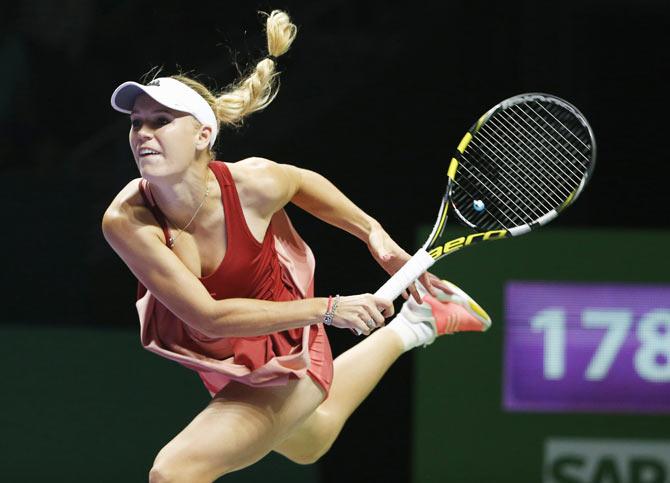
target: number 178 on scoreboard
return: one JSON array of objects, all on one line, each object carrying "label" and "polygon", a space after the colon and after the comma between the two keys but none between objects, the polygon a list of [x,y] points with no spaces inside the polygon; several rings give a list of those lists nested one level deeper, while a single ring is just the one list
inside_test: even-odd
[{"label": "number 178 on scoreboard", "polygon": [[504,403],[506,408],[512,410],[562,411],[670,412],[670,286],[660,286],[551,283],[541,282],[509,282],[505,289],[505,322]]}]

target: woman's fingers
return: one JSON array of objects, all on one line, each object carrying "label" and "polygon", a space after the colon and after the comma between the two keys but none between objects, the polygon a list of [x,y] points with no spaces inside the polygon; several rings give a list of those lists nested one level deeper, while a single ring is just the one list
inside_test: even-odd
[{"label": "woman's fingers", "polygon": [[430,295],[435,297],[438,295],[435,291],[434,287],[438,287],[442,284],[439,278],[429,272],[426,272],[420,276],[419,279],[420,282]]},{"label": "woman's fingers", "polygon": [[420,304],[422,303],[422,298],[417,288],[416,289],[416,284],[414,281],[408,288],[409,293],[410,291],[410,296],[412,296],[417,303]]},{"label": "woman's fingers", "polygon": [[375,308],[382,314],[383,318],[388,318],[394,314],[394,309],[393,302],[387,299],[376,296],[372,296],[374,305]]},{"label": "woman's fingers", "polygon": [[361,314],[357,318],[355,321],[357,329],[365,335],[369,335],[376,327],[376,324],[367,311],[363,310]]},{"label": "woman's fingers", "polygon": [[394,312],[393,304],[388,300],[369,294],[360,294],[362,295],[342,297],[340,303],[334,316],[333,324],[337,327],[354,329],[363,334],[367,335],[373,330],[384,325],[386,317],[390,317]]},{"label": "woman's fingers", "polygon": [[372,328],[383,326],[385,321],[385,317],[379,309],[379,308],[374,305],[371,305],[365,308],[367,308],[366,314],[362,317],[366,323],[366,324],[371,325]]},{"label": "woman's fingers", "polygon": [[[445,284],[441,280],[440,278],[429,272],[424,272],[418,279],[423,288],[432,296],[437,297],[438,295],[435,289],[437,288],[442,290],[447,289],[446,291],[450,292]],[[407,289],[418,303],[423,303],[422,297],[416,285],[415,281]]]},{"label": "woman's fingers", "polygon": [[357,331],[357,333],[368,336],[371,332],[371,329],[369,328],[367,324],[363,323],[362,320],[358,320],[354,325],[354,327]]}]

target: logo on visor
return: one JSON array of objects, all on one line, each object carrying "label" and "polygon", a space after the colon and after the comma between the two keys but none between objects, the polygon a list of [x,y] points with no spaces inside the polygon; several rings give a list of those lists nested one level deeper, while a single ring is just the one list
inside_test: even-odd
[{"label": "logo on visor", "polygon": [[160,81],[157,79],[156,79],[147,84],[147,86],[160,86]]}]

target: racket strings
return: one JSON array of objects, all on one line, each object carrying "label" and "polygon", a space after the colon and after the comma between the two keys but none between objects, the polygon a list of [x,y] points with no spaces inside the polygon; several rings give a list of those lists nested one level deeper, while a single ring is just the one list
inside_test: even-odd
[{"label": "racket strings", "polygon": [[[526,220],[537,219],[537,211],[533,210],[534,203],[519,195],[519,191],[507,189],[503,190],[495,183],[491,181],[493,174],[488,176],[473,166],[481,166],[481,162],[474,163],[462,162],[459,168],[464,170],[469,179],[465,180],[461,177],[459,185],[470,196],[461,196],[455,191],[451,193],[454,200],[454,206],[470,224],[486,229],[490,229],[500,226],[507,228],[524,224]],[[478,213],[472,205],[474,200],[486,200],[486,210]],[[498,224],[501,216],[507,220],[503,225]],[[463,155],[463,161],[468,161],[467,157]],[[498,213],[498,216],[492,216],[493,212]],[[493,220],[488,219],[490,214]]]},{"label": "racket strings", "polygon": [[[578,130],[574,131],[567,126],[556,117],[550,110],[546,108],[543,104],[536,101],[537,105],[548,114],[560,125],[566,129],[569,134],[571,134],[574,139],[587,151],[588,151],[592,148],[574,133]],[[564,138],[575,150],[579,151],[579,148],[573,145],[569,140]],[[584,158],[584,163],[588,163],[588,157],[583,153],[581,153]],[[564,113],[560,110],[557,114],[561,117],[567,117],[565,116],[560,116]],[[573,119],[569,118],[566,120],[568,125]],[[553,122],[550,126],[555,129]],[[586,164],[583,164],[583,167],[586,168]],[[581,127],[581,124],[576,124],[580,127]]]},{"label": "racket strings", "polygon": [[519,135],[519,142],[531,155],[531,159],[536,159],[538,167],[544,166],[554,173],[564,181],[568,181],[577,182],[581,177],[581,168],[577,168],[556,146],[556,142],[540,133],[530,121],[523,115],[526,113],[520,113],[510,110],[508,118],[501,116],[500,121],[502,123],[508,122],[507,126]]},{"label": "racket strings", "polygon": [[[472,164],[469,166],[478,172],[477,173],[469,169],[467,165],[463,164],[460,167],[465,170],[469,178],[477,180],[483,188],[495,198],[497,202],[493,206],[506,218],[511,222],[511,226],[515,226],[516,222],[514,218],[508,215],[519,212],[525,213],[521,207],[515,202],[515,199],[500,191],[490,179],[482,172],[476,168],[476,165]],[[463,186],[464,190],[469,193],[469,184],[457,183],[459,186]],[[498,196],[498,192],[502,197]],[[503,198],[507,199],[506,202]],[[497,189],[492,189],[492,187]]]},{"label": "racket strings", "polygon": [[[508,213],[519,213],[523,214],[524,218],[533,218],[533,207],[535,202],[524,196],[523,193],[514,189],[509,190],[505,190],[500,187],[501,182],[509,184],[502,170],[490,170],[491,163],[471,163],[466,162],[460,166],[470,175],[470,177],[478,181],[488,192],[493,194],[502,204]],[[519,221],[506,215],[509,220],[515,224]],[[482,151],[490,160],[494,162],[496,161],[484,151]],[[503,201],[497,193],[501,193],[506,201]],[[496,184],[493,179],[503,178]],[[463,159],[468,160],[464,153]]]},{"label": "racket strings", "polygon": [[[561,186],[565,184],[565,180],[560,171],[557,170],[550,164],[540,162],[536,164],[537,170],[531,170],[525,169],[528,163],[532,162],[534,154],[525,147],[526,143],[517,136],[513,130],[503,123],[498,124],[494,121],[490,125],[492,136],[496,138],[498,142],[502,142],[511,157],[511,163],[521,169],[516,172],[527,175],[526,180],[532,188],[536,190],[541,189],[543,194],[539,195],[544,198],[549,196],[551,202],[560,204],[561,198],[569,197],[569,192],[561,190]],[[520,162],[512,161],[519,158]],[[538,185],[533,184],[533,181],[537,181]]]},{"label": "racket strings", "polygon": [[[460,166],[491,193],[489,186],[494,187],[496,192],[504,192],[504,199],[508,201],[502,204],[508,213],[514,212],[521,217],[511,217],[505,214],[506,218],[515,226],[540,217],[562,201],[557,197],[551,197],[552,192],[548,188],[547,184],[540,178],[531,179],[533,172],[518,169],[524,167],[513,161],[517,157],[507,148],[507,154],[500,147],[504,147],[505,139],[501,144],[501,138],[493,139],[495,131],[486,128],[486,124],[480,131],[477,140],[473,139],[470,144],[488,159],[478,159],[471,162],[468,156],[472,150],[464,152],[463,158],[466,162]],[[476,222],[480,223],[484,217],[480,214]],[[503,162],[505,169],[500,169],[499,161]],[[500,179],[500,183],[494,183],[491,178]],[[524,182],[518,184],[518,178],[522,178]],[[517,179],[510,179],[510,172]],[[484,142],[477,142],[482,138]],[[494,196],[500,200],[501,196]]]},{"label": "racket strings", "polygon": [[[509,223],[509,221],[514,221],[508,218],[504,211],[494,205],[492,210],[487,210],[486,214],[480,213],[478,217],[472,218],[472,227],[481,227],[487,216],[493,218],[498,225],[490,225],[493,227],[500,227],[507,229],[513,225]],[[454,204],[461,204],[464,199],[475,199],[476,197],[468,191],[466,186],[459,186],[460,189],[455,192],[451,199]],[[504,223],[493,213],[497,213],[501,218],[506,216],[509,220]],[[453,180],[454,184],[459,185],[458,180]]]},{"label": "racket strings", "polygon": [[[548,122],[544,124],[539,123],[537,119],[546,119],[537,113],[531,106],[527,106],[535,115],[528,115],[521,106],[513,106],[522,110],[525,116],[521,117],[530,127],[530,122],[542,130],[544,134],[540,133],[537,129],[531,127],[543,142],[544,141],[559,154],[566,163],[576,170],[586,170],[586,166],[583,162],[587,159],[584,155],[584,161],[579,160],[574,151],[580,154],[579,150],[567,139],[563,135],[556,127],[556,124],[566,132],[573,134],[568,127],[553,116],[554,122]],[[555,137],[552,133],[547,131],[545,126],[550,127],[559,138]],[[566,153],[570,155],[572,159],[566,156]],[[547,113],[551,114],[548,110],[544,109]],[[558,149],[561,146],[563,150]]]},{"label": "racket strings", "polygon": [[[475,143],[476,146],[493,162],[492,156],[498,156],[505,166],[513,175],[521,178],[525,177],[526,184],[519,184],[507,183],[513,188],[519,188],[516,192],[519,196],[524,196],[528,202],[537,209],[541,209],[546,202],[547,195],[549,187],[543,178],[532,172],[522,170],[523,166],[514,161],[520,156],[523,157],[523,153],[514,150],[514,147],[510,145],[507,139],[495,130],[485,134],[483,130],[479,132],[486,144]],[[487,153],[487,147],[490,153]],[[552,199],[548,201],[556,201]]]},{"label": "racket strings", "polygon": [[[542,160],[547,160],[547,155],[542,149],[541,145],[535,140],[529,139],[523,131],[527,132],[522,126],[513,120],[511,125],[502,119],[494,119],[490,124],[494,131],[510,148],[509,150],[517,153],[527,163],[531,163],[536,153],[527,147],[529,144],[539,148],[539,153]],[[553,190],[557,182],[560,186],[564,181],[564,174],[553,165],[553,163],[537,163],[537,172],[532,172],[547,182],[543,184]],[[549,157],[550,161],[553,158]]]},{"label": "racket strings", "polygon": [[[563,201],[569,197],[573,189],[573,186],[578,186],[580,178],[570,176],[570,174],[558,169],[552,164],[547,152],[541,143],[536,143],[536,150],[529,150],[524,142],[520,143],[516,142],[515,146],[520,160],[523,164],[521,168],[524,172],[531,173],[531,177],[536,178],[538,185],[542,190],[547,202],[553,205],[553,207],[559,206]],[[523,141],[510,130],[507,126],[501,125],[506,136],[511,136],[511,140]],[[527,170],[528,163],[534,163],[534,170]],[[541,206],[544,212],[547,212],[547,206]],[[532,184],[533,180],[527,181]]]},{"label": "racket strings", "polygon": [[508,168],[513,168],[513,174],[520,178],[524,179],[527,184],[520,186],[533,193],[536,201],[540,207],[546,202],[555,203],[557,200],[552,188],[552,182],[558,182],[551,170],[542,167],[537,171],[524,170],[525,166],[522,162],[527,162],[529,158],[529,153],[520,149],[513,141],[502,125],[498,130],[492,128],[490,131],[491,142],[495,144],[495,140],[503,146],[504,153],[499,149],[502,155],[501,158]]},{"label": "racket strings", "polygon": [[[556,104],[530,100],[514,104],[496,112],[481,126],[460,157],[458,182],[454,185],[451,195],[453,204],[463,219],[471,224],[484,229],[489,229],[529,224],[558,208],[574,193],[587,173],[591,160],[590,133],[578,116],[564,107]],[[477,211],[475,200],[482,200],[486,209]]]}]

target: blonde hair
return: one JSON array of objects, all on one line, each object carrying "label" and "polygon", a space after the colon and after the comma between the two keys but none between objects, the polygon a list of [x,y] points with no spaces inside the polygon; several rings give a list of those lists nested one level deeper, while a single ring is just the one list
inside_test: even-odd
[{"label": "blonde hair", "polygon": [[192,88],[206,100],[212,108],[219,124],[234,126],[240,126],[247,115],[265,108],[273,101],[278,92],[279,85],[275,62],[271,57],[277,58],[288,51],[297,33],[297,27],[291,22],[289,17],[284,11],[274,10],[267,16],[266,25],[268,56],[257,63],[255,67],[251,73],[229,86],[221,92],[215,94],[201,83],[184,75],[176,75],[171,77]]}]

